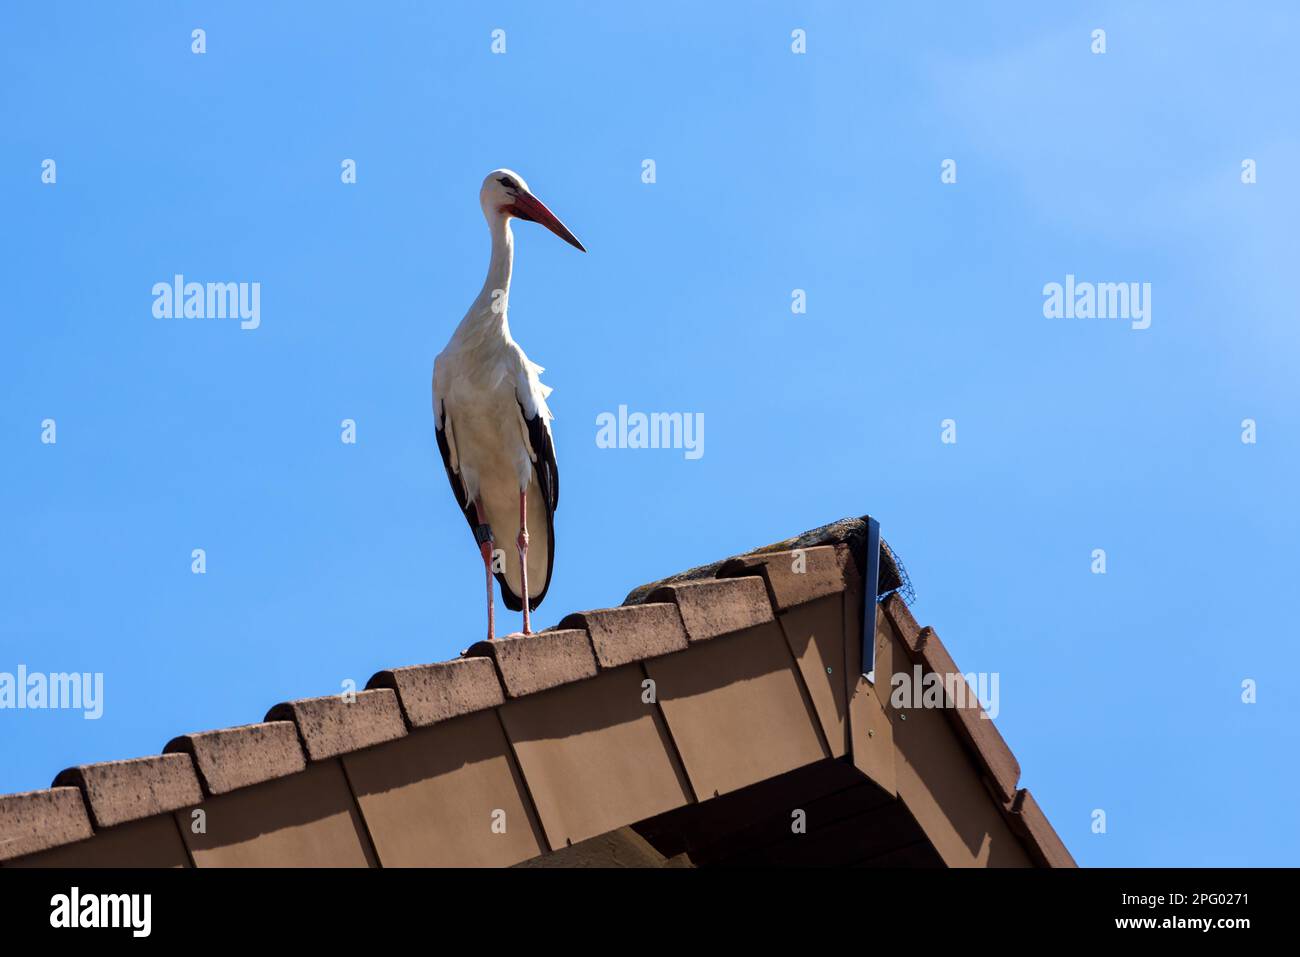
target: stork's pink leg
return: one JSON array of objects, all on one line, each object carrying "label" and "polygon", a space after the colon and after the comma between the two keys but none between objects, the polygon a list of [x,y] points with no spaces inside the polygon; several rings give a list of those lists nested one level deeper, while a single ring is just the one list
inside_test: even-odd
[{"label": "stork's pink leg", "polygon": [[488,641],[494,640],[494,598],[492,564],[493,558],[493,540],[490,527],[487,522],[481,502],[476,500],[475,506],[479,527],[475,532],[476,537],[479,541],[481,552],[485,566],[486,580],[488,631]]},{"label": "stork's pink leg", "polygon": [[520,559],[520,577],[522,593],[523,617],[523,635],[531,634],[529,600],[529,593],[527,573],[527,557],[529,538],[527,530],[526,513],[527,504],[526,489],[520,492],[520,529],[517,541],[517,546]]}]

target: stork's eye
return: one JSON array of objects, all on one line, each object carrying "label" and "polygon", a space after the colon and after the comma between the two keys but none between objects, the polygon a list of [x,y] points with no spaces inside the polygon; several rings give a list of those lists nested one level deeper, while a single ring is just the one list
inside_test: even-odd
[{"label": "stork's eye", "polygon": [[518,184],[511,178],[507,176],[503,176],[498,179],[498,182],[504,186],[511,189],[519,189]]}]

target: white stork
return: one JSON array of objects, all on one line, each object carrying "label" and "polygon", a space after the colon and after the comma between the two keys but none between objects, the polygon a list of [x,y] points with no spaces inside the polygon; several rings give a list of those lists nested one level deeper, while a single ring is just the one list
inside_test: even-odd
[{"label": "white stork", "polygon": [[[491,234],[491,257],[484,286],[442,352],[435,358],[432,387],[437,441],[452,489],[480,548],[486,572],[489,641],[494,639],[493,574],[499,583],[506,608],[523,612],[523,634],[531,634],[529,613],[540,605],[549,587],[554,558],[553,514],[558,502],[558,474],[546,398],[552,390],[540,382],[541,367],[530,361],[511,335],[507,315],[513,256],[512,218],[537,222],[585,253],[585,248],[548,208],[533,195],[521,177],[506,168],[489,172],[480,189],[480,203]],[[494,531],[512,528],[517,516],[516,555],[504,550],[499,564],[494,556]],[[546,538],[529,559],[530,529]]]}]

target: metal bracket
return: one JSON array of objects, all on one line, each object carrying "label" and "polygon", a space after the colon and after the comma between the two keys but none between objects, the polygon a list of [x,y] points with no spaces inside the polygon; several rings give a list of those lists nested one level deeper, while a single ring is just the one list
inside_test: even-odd
[{"label": "metal bracket", "polygon": [[862,666],[864,675],[870,683],[875,684],[875,651],[876,611],[878,594],[880,561],[880,525],[875,519],[867,517],[867,556],[863,587],[864,605],[862,635]]}]

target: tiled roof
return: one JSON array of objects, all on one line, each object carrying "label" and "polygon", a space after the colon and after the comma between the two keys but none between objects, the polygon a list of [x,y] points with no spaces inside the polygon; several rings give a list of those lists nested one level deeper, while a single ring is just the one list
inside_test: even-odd
[{"label": "tiled roof", "polygon": [[[623,861],[682,863],[690,850],[701,860],[798,861],[854,845],[857,862],[1073,866],[1072,858],[1028,791],[1019,788],[1020,765],[979,705],[925,712],[897,710],[860,675],[864,521],[850,518],[784,542],[640,587],[620,607],[569,614],[554,630],[475,644],[454,661],[381,670],[361,692],[277,703],[260,723],[175,737],[160,755],[68,768],[48,790],[0,796],[0,865],[507,865],[528,861],[578,867],[605,852]],[[813,808],[840,808],[837,827],[858,834],[857,842],[823,834],[790,852],[704,823],[726,800],[760,817],[784,806],[763,804],[792,789]],[[904,601],[891,594],[876,615],[877,669],[961,674],[933,629],[918,627]],[[899,587],[892,553],[882,548],[881,592]]]},{"label": "tiled roof", "polygon": [[[866,516],[859,518],[846,518],[808,531],[780,542],[758,548],[745,554],[699,566],[658,581],[640,586],[632,590],[625,600],[624,604],[636,604],[646,601],[650,593],[660,587],[681,582],[716,578],[724,566],[742,559],[758,559],[770,554],[830,545],[838,546],[848,551],[859,577],[866,568],[867,536]],[[878,590],[880,594],[886,594],[902,587],[904,583],[901,570],[893,551],[882,541]]]}]

